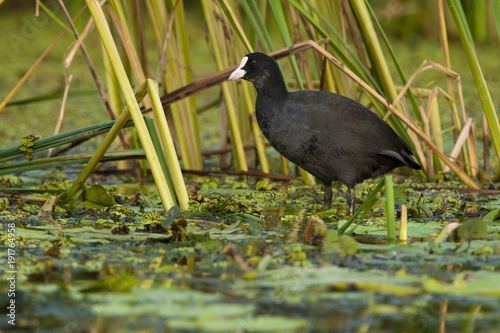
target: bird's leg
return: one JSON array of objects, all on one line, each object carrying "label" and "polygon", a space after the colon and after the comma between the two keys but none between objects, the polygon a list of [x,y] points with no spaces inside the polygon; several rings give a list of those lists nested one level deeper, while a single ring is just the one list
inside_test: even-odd
[{"label": "bird's leg", "polygon": [[324,201],[323,210],[329,210],[331,205],[332,195],[332,187],[331,183],[328,184],[324,183]]},{"label": "bird's leg", "polygon": [[346,196],[346,200],[348,204],[349,210],[349,215],[352,216],[354,212],[354,206],[356,198],[356,196],[354,188],[347,188],[349,189],[349,193]]}]

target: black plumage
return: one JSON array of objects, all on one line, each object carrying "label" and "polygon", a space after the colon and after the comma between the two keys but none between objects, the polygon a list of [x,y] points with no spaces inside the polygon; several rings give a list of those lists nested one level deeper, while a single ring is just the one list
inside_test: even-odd
[{"label": "black plumage", "polygon": [[412,158],[412,151],[406,142],[380,117],[359,103],[346,97],[334,93],[319,91],[308,91],[288,92],[278,65],[272,58],[262,53],[250,53],[243,58],[240,65],[229,77],[229,81],[241,78],[253,83],[257,91],[256,108],[257,121],[263,133],[272,146],[286,158],[322,181],[324,185],[324,209],[330,209],[332,194],[331,182],[335,180],[345,183],[349,190],[347,197],[349,213],[353,214],[355,197],[354,186],[366,179],[382,175],[397,167],[406,166],[413,169],[421,169],[420,165]]}]

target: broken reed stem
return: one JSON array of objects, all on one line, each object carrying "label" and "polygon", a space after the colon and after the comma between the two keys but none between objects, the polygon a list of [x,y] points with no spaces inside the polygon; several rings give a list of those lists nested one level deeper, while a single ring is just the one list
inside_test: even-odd
[{"label": "broken reed stem", "polygon": [[[78,32],[64,4],[63,0],[58,0],[61,7],[67,19],[76,39],[75,47],[79,48],[86,64],[92,77],[105,108],[111,120],[115,120],[116,116],[109,99],[107,92],[98,75],[94,65],[86,48],[82,41],[86,38],[94,24],[93,18],[91,17],[88,22],[81,35]],[[120,131],[119,138],[122,145],[126,150],[130,146],[124,135]],[[69,59],[65,59],[65,76],[68,67],[74,56],[74,52]],[[67,90],[64,91],[63,106],[64,107],[67,96]],[[66,89],[69,89],[69,85],[71,81],[71,75],[67,82]],[[50,157],[51,151],[50,150],[49,155]],[[134,163],[132,163],[135,169]]]},{"label": "broken reed stem", "polygon": [[407,206],[405,205],[401,205],[401,215],[400,219],[399,238],[399,242],[404,243],[408,242],[407,241],[407,218],[408,220],[407,211]]},{"label": "broken reed stem", "polygon": [[489,131],[485,114],[483,114],[483,120],[482,124],[483,134],[483,155],[484,167],[484,171],[488,173],[490,172],[490,166],[489,139]]},{"label": "broken reed stem", "polygon": [[[164,106],[188,97],[226,81],[229,76],[238,66],[236,65],[231,67],[221,70],[204,78],[168,93],[161,98],[162,103]],[[312,41],[306,41],[284,48],[269,53],[268,55],[272,57],[276,60],[305,51],[313,47],[310,43]],[[325,39],[315,42],[315,44],[320,45],[327,43],[329,39]],[[152,109],[146,109],[142,112],[147,112]]]},{"label": "broken reed stem", "polygon": [[[468,118],[463,127],[460,133],[450,154],[449,153],[450,158],[455,160],[458,156],[460,153],[461,149],[466,141],[471,132],[471,126],[473,122],[473,118]],[[450,170],[449,166],[445,166],[443,170],[444,173],[446,173],[450,171]]]},{"label": "broken reed stem", "polygon": [[445,325],[446,323],[446,317],[448,304],[448,300],[449,299],[445,298],[441,300],[439,312],[439,333],[446,333]]},{"label": "broken reed stem", "polygon": [[[73,76],[71,75],[70,74],[68,78],[67,76],[65,82],[66,80],[65,88],[62,101],[59,115],[53,135],[55,135],[59,134],[62,124],[64,118],[66,103],[70,86]],[[53,148],[48,149],[48,156],[50,157],[52,154]]]},{"label": "broken reed stem", "polygon": [[80,49],[85,62],[89,70],[105,107],[112,120],[116,119],[113,118],[114,114],[110,104],[104,87],[98,75],[94,65],[88,53],[86,48],[83,43],[83,38],[85,38],[89,31],[93,21],[94,20],[90,19],[81,37],[79,34],[64,4],[63,0],[58,0],[59,3],[68,21],[70,27],[76,39]]},{"label": "broken reed stem", "polygon": [[[451,70],[451,65],[450,54],[448,44],[447,32],[446,25],[443,2],[445,0],[438,0],[437,3],[438,7],[439,27],[439,32],[441,48],[443,56],[443,62],[445,67],[449,70]],[[452,77],[448,76],[446,78],[447,82],[447,86],[448,94],[450,97],[450,103],[452,107],[453,114],[458,114],[457,108],[454,97],[454,93]],[[458,128],[454,130],[454,140],[458,135]],[[458,125],[455,122],[454,125]]]}]

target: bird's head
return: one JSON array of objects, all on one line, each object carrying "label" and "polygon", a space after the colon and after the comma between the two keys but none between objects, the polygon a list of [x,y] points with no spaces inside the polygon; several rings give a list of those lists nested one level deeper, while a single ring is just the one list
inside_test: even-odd
[{"label": "bird's head", "polygon": [[236,70],[232,72],[227,81],[231,81],[239,79],[243,79],[253,83],[257,89],[263,86],[266,82],[273,81],[271,76],[279,76],[281,79],[281,73],[277,64],[271,57],[263,53],[255,52],[256,53],[251,53],[242,58],[240,64]]}]

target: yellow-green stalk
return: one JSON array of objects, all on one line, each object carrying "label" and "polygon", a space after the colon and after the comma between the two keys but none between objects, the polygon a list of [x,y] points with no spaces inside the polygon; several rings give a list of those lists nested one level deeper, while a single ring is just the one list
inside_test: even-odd
[{"label": "yellow-green stalk", "polygon": [[185,184],[178,160],[174,143],[171,136],[164,110],[160,98],[156,84],[152,79],[147,79],[147,86],[152,103],[153,109],[157,122],[159,134],[164,147],[166,160],[170,175],[172,180],[179,205],[182,210],[187,210],[189,206],[188,204],[189,200]]},{"label": "yellow-green stalk", "polygon": [[138,135],[139,136],[152,172],[153,177],[163,204],[165,210],[169,209],[175,204],[166,185],[166,180],[158,160],[157,156],[147,129],[140,109],[120,58],[119,54],[103,12],[97,0],[86,0],[87,5],[95,22],[105,48],[111,61],[127,105],[134,122]]},{"label": "yellow-green stalk", "polygon": [[408,219],[407,212],[407,206],[405,205],[401,205],[401,216],[400,220],[399,237],[399,242],[404,243],[408,242],[407,241],[407,217]]},{"label": "yellow-green stalk", "polygon": [[483,108],[484,113],[486,116],[491,134],[491,138],[497,154],[497,156],[500,160],[500,124],[496,113],[494,104],[487,86],[487,84],[477,58],[473,42],[463,10],[459,0],[447,0],[448,5],[461,39],[465,52],[480,98]]},{"label": "yellow-green stalk", "polygon": [[394,198],[394,187],[393,180],[391,175],[385,175],[385,186],[386,194],[385,211],[386,219],[387,233],[388,241],[394,241],[396,236],[395,227],[395,214],[394,203],[395,205]]},{"label": "yellow-green stalk", "polygon": [[[61,198],[63,202],[68,202],[78,192],[82,185],[87,179],[100,161],[122,129],[129,118],[130,114],[128,106],[127,106],[118,118],[104,139],[101,145],[92,157],[82,172],[77,178],[73,184],[63,197]],[[143,83],[134,99],[141,101],[146,95],[146,85]]]},{"label": "yellow-green stalk", "polygon": [[[235,104],[227,82],[222,82],[221,86],[224,98],[226,104],[228,117],[230,126],[232,147],[240,170],[247,171],[248,169],[240,131],[237,121],[237,114]],[[222,61],[223,60],[220,48],[219,40],[216,29],[216,21],[213,15],[213,9],[210,0],[202,0],[202,5],[206,20],[209,34],[212,44],[214,50],[214,54],[218,70],[222,70],[229,66]]]}]

